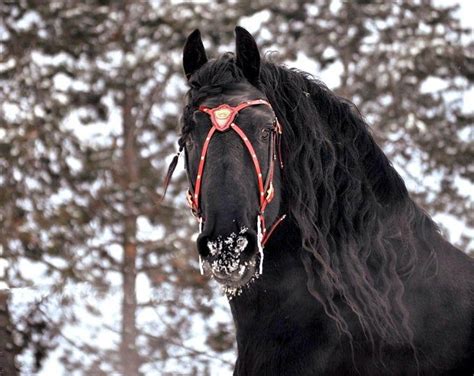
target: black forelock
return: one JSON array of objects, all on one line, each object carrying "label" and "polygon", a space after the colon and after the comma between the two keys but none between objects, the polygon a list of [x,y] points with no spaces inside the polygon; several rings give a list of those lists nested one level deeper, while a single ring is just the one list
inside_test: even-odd
[{"label": "black forelock", "polygon": [[225,88],[244,81],[245,79],[241,70],[235,63],[235,55],[229,52],[217,59],[213,59],[209,61],[190,78],[189,83],[191,89],[197,89],[197,92],[215,87]]}]

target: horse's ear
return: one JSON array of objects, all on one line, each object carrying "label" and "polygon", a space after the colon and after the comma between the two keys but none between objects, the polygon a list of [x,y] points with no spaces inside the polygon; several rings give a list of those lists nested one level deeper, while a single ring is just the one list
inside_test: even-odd
[{"label": "horse's ear", "polygon": [[192,74],[204,65],[208,61],[206,54],[201,38],[200,30],[196,29],[189,35],[186,41],[183,51],[183,66],[186,77],[188,81]]},{"label": "horse's ear", "polygon": [[236,62],[243,72],[248,81],[253,84],[258,82],[260,70],[260,56],[258,48],[254,38],[247,30],[238,26],[235,28],[236,38]]}]

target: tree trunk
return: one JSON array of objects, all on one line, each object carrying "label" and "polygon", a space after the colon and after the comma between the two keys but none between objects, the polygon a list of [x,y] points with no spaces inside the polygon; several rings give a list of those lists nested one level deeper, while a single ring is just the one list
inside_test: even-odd
[{"label": "tree trunk", "polygon": [[137,306],[135,286],[136,288],[136,265],[137,249],[136,238],[137,224],[136,226],[137,217],[133,197],[134,190],[137,186],[139,178],[138,173],[136,141],[136,129],[135,120],[132,114],[133,102],[134,104],[133,95],[125,89],[125,95],[122,107],[123,131],[124,140],[123,151],[124,184],[123,185],[125,193],[125,207],[123,241],[123,263],[122,267],[123,283],[122,326],[121,336],[122,334],[121,350],[122,368],[124,376],[135,376],[139,374],[139,369],[140,363],[136,345],[137,330],[136,325],[136,312]]},{"label": "tree trunk", "polygon": [[9,290],[0,289],[0,376],[14,376],[18,375],[17,369],[15,363],[15,348],[12,337],[11,324],[8,306],[9,294]]}]

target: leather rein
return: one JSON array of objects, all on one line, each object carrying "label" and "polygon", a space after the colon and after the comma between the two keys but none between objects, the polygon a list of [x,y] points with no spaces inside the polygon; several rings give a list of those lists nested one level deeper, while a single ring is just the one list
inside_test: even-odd
[{"label": "leather rein", "polygon": [[274,196],[273,178],[274,174],[274,168],[278,153],[280,168],[283,169],[283,164],[281,156],[281,142],[282,128],[275,114],[270,144],[270,158],[268,172],[264,181],[259,161],[254,148],[243,130],[234,121],[239,112],[248,107],[258,105],[265,105],[270,107],[274,113],[270,103],[262,99],[257,99],[243,102],[234,107],[224,104],[214,108],[210,108],[203,106],[199,106],[199,111],[203,112],[209,115],[212,123],[212,126],[207,135],[203,145],[200,157],[197,175],[194,184],[194,188],[189,188],[187,192],[187,201],[194,216],[198,219],[200,226],[200,233],[202,229],[203,219],[199,201],[205,163],[211,139],[216,132],[223,132],[233,130],[241,138],[251,157],[257,178],[259,195],[259,208],[257,218],[257,231],[260,244],[264,246],[275,229],[284,219],[286,215],[279,216],[267,231],[265,224],[264,212],[267,206],[272,200]]}]

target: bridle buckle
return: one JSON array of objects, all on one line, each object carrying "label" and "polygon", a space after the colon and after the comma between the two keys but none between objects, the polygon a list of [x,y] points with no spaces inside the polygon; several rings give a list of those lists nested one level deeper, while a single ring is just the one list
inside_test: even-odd
[{"label": "bridle buckle", "polygon": [[268,203],[269,202],[273,199],[274,193],[274,189],[273,184],[271,181],[268,189],[269,190],[267,190],[265,199]]},{"label": "bridle buckle", "polygon": [[191,193],[189,189],[186,192],[186,199],[188,206],[192,209],[194,205],[193,204],[192,194]]},{"label": "bridle buckle", "polygon": [[278,118],[275,117],[275,123],[274,127],[277,133],[280,135],[282,134],[282,127],[279,121],[278,122]]},{"label": "bridle buckle", "polygon": [[199,213],[193,200],[193,196],[189,188],[186,192],[186,200],[187,204],[189,207],[193,216],[197,218],[199,218]]}]

